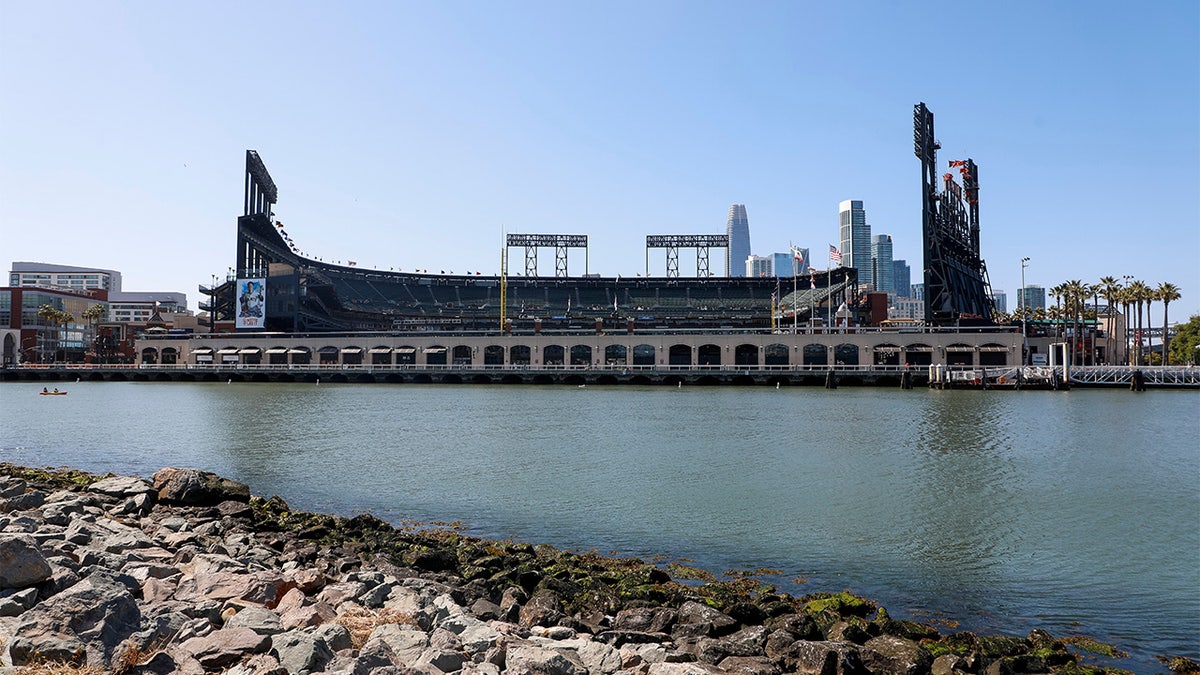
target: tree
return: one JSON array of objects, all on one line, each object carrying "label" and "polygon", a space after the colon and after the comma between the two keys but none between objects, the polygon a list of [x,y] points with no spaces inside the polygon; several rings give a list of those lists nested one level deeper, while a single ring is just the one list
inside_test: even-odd
[{"label": "tree", "polygon": [[43,322],[47,326],[53,328],[54,346],[51,351],[53,361],[57,361],[58,346],[60,337],[59,332],[60,328],[71,321],[74,317],[71,313],[58,309],[50,304],[40,305],[37,311],[37,315]]},{"label": "tree", "polygon": [[1193,315],[1187,323],[1179,326],[1175,338],[1171,343],[1170,359],[1179,364],[1196,364],[1200,357],[1200,315]]},{"label": "tree", "polygon": [[1109,345],[1108,346],[1108,355],[1106,361],[1110,364],[1114,362],[1113,345],[1113,333],[1115,306],[1121,287],[1119,280],[1112,276],[1106,276],[1101,278],[1098,285],[1099,291],[1106,299],[1108,305],[1107,309],[1108,323],[1107,332]]},{"label": "tree", "polygon": [[1128,287],[1132,295],[1132,301],[1136,308],[1137,314],[1136,347],[1134,365],[1142,365],[1143,316],[1142,311],[1144,302],[1148,306],[1153,296],[1153,291],[1146,283],[1140,280],[1135,280]]},{"label": "tree", "polygon": [[1169,303],[1173,301],[1177,300],[1181,297],[1180,288],[1173,284],[1168,282],[1161,282],[1156,291],[1158,298],[1164,305],[1164,316],[1162,328],[1162,340],[1164,360],[1164,365],[1170,365],[1168,314]]}]

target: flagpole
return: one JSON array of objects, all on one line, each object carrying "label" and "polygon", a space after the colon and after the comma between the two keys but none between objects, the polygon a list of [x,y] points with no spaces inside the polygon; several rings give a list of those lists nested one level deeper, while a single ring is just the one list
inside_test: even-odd
[{"label": "flagpole", "polygon": [[797,334],[797,285],[798,263],[796,259],[796,252],[794,247],[792,251],[793,259],[793,299],[791,305],[793,316],[793,335]]}]

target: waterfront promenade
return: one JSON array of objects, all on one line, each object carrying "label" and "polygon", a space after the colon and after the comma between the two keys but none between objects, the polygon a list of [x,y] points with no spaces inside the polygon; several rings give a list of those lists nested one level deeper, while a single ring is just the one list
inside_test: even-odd
[{"label": "waterfront promenade", "polygon": [[868,386],[901,388],[930,386],[961,389],[1066,389],[1073,387],[1131,388],[1139,375],[1142,387],[1200,389],[1200,368],[1193,366],[1071,366],[982,367],[950,366],[839,365],[822,366],[704,365],[510,365],[506,366],[467,364],[448,365],[412,364],[184,364],[87,365],[83,364],[25,364],[0,371],[0,379],[9,381],[274,382],[415,384],[485,384],[731,386]]}]

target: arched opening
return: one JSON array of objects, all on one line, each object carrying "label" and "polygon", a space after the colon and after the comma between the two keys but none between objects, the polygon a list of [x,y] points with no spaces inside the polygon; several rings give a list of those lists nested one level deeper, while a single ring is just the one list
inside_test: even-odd
[{"label": "arched opening", "polygon": [[573,345],[570,350],[570,364],[573,366],[586,366],[591,365],[592,359],[592,348],[587,345]]},{"label": "arched opening", "polygon": [[895,366],[900,365],[900,347],[890,344],[876,345],[873,349],[873,364],[879,366]]},{"label": "arched opening", "polygon": [[565,351],[561,345],[548,345],[543,350],[543,358],[542,363],[546,366],[560,366],[564,365]]},{"label": "arched opening", "polygon": [[905,364],[915,366],[927,366],[932,364],[933,347],[923,344],[911,344],[904,347],[904,360]]},{"label": "arched opening", "polygon": [[689,345],[681,344],[676,344],[669,347],[668,363],[672,366],[688,366],[692,365],[692,349]]},{"label": "arched opening", "polygon": [[825,345],[817,344],[806,344],[803,350],[803,365],[808,366],[823,366],[828,365],[828,350]]},{"label": "arched opening", "polygon": [[154,348],[144,348],[141,353],[141,363],[152,365],[158,363],[158,351]]},{"label": "arched opening", "polygon": [[653,366],[656,362],[656,351],[654,346],[646,344],[640,344],[633,347],[632,365],[639,366]]},{"label": "arched opening", "polygon": [[859,365],[859,346],[852,344],[844,343],[837,345],[834,349],[835,364],[840,365]]},{"label": "arched opening", "polygon": [[330,366],[338,364],[339,352],[338,348],[331,346],[326,346],[318,349],[318,363],[322,366]]},{"label": "arched opening", "polygon": [[301,347],[302,348],[293,348],[288,350],[288,355],[290,356],[292,365],[309,365],[312,361],[312,353],[310,349]]},{"label": "arched opening", "polygon": [[517,366],[527,366],[531,364],[531,348],[526,345],[515,345],[510,348],[510,365]]},{"label": "arched opening", "polygon": [[341,349],[341,355],[342,363],[346,365],[361,365],[363,362],[363,351],[362,347],[353,346],[349,347],[345,347]]},{"label": "arched opening", "polygon": [[249,365],[260,365],[262,360],[262,349],[257,347],[253,347],[249,348],[240,349],[238,353],[242,364]]},{"label": "arched opening", "polygon": [[706,344],[700,346],[697,351],[697,361],[698,365],[707,366],[716,366],[721,364],[721,346],[712,344]]},{"label": "arched opening", "polygon": [[395,365],[415,365],[416,361],[416,355],[417,349],[409,345],[405,345],[393,349]]},{"label": "arched opening", "polygon": [[447,361],[447,348],[439,345],[424,348],[423,353],[426,365],[446,365]]},{"label": "arched opening", "polygon": [[979,349],[979,365],[986,367],[1002,367],[1007,365],[1007,358],[1009,351],[1008,347],[999,344],[991,343],[982,345]]},{"label": "arched opening", "polygon": [[627,365],[627,349],[625,345],[608,345],[605,349],[604,357],[606,365]]},{"label": "arched opening", "polygon": [[790,364],[789,350],[786,345],[776,343],[768,345],[764,348],[764,364],[768,366],[786,366]]},{"label": "arched opening", "polygon": [[499,345],[487,345],[484,350],[484,366],[502,366],[504,363],[504,347]]},{"label": "arched opening", "polygon": [[964,344],[953,344],[946,347],[946,364],[952,366],[970,366],[974,365],[974,350],[971,346]]},{"label": "arched opening", "polygon": [[162,364],[167,365],[174,365],[178,363],[178,349],[171,347],[167,347],[162,350],[161,354]]},{"label": "arched opening", "polygon": [[736,345],[734,351],[735,365],[742,366],[758,366],[759,350],[757,345],[747,344]]},{"label": "arched opening", "polygon": [[371,365],[377,365],[390,366],[392,363],[392,348],[379,345],[369,349],[370,361]]},{"label": "arched opening", "polygon": [[269,365],[287,365],[288,349],[284,347],[276,346],[268,349],[265,351]]},{"label": "arched opening", "polygon": [[473,351],[471,347],[463,345],[459,345],[452,348],[452,364],[458,366],[468,366],[472,364],[473,356]]}]

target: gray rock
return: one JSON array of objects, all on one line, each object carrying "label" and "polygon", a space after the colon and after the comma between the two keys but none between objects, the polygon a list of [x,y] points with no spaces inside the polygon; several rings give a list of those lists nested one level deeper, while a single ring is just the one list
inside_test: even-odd
[{"label": "gray rock", "polygon": [[913,641],[892,635],[881,635],[867,641],[860,653],[863,664],[871,671],[902,675],[912,675],[929,671],[933,660],[929,652]]},{"label": "gray rock", "polygon": [[651,663],[647,671],[647,675],[713,675],[724,674],[723,670],[712,665],[701,663],[671,663],[664,662],[660,663]]},{"label": "gray rock", "polygon": [[382,642],[386,644],[389,652],[396,663],[409,664],[416,662],[429,644],[428,637],[424,631],[409,626],[398,624],[382,624],[373,629],[363,649],[365,651],[371,642]]},{"label": "gray rock", "polygon": [[164,468],[153,475],[153,485],[159,501],[172,504],[207,506],[217,505],[224,501],[233,501],[248,502],[250,497],[248,485],[220,477],[215,474],[194,469]]},{"label": "gray rock", "polygon": [[335,652],[352,648],[352,636],[346,627],[338,623],[329,623],[317,627],[312,630],[312,635],[316,638],[323,640],[330,649]]},{"label": "gray rock", "polygon": [[0,512],[8,512],[21,511],[39,508],[45,504],[45,493],[37,490],[33,490],[5,499],[0,499]]},{"label": "gray rock", "polygon": [[242,608],[225,621],[224,628],[244,627],[249,628],[259,635],[274,635],[283,633],[284,629],[279,616],[274,612],[265,608],[251,605]]},{"label": "gray rock", "polygon": [[0,499],[6,499],[23,494],[27,489],[27,483],[22,479],[10,476],[0,476]]},{"label": "gray rock", "polygon": [[38,590],[32,587],[19,590],[15,589],[7,589],[0,592],[0,617],[6,617],[17,616],[32,608],[37,601]]},{"label": "gray rock", "polygon": [[557,593],[547,589],[538,589],[520,610],[518,624],[526,628],[537,625],[544,626],[552,626],[565,616],[562,611],[562,603]]},{"label": "gray rock", "polygon": [[0,589],[11,588],[23,588],[37,584],[51,578],[53,572],[48,561],[38,548],[33,537],[22,534],[0,535]]},{"label": "gray rock", "polygon": [[444,673],[452,673],[461,669],[466,662],[466,657],[463,653],[455,651],[435,649],[431,648],[424,651],[412,666],[417,671],[428,671],[429,667]]},{"label": "gray rock", "polygon": [[718,665],[727,675],[779,675],[783,672],[773,660],[765,657],[754,657],[730,656],[721,661]]},{"label": "gray rock", "polygon": [[863,667],[857,646],[847,642],[821,641],[810,641],[802,640],[792,643],[781,657],[781,661],[785,670],[789,672],[818,675],[850,675],[863,672]]},{"label": "gray rock", "polygon": [[96,574],[43,601],[22,615],[9,650],[14,665],[24,665],[38,653],[51,658],[51,654],[70,655],[82,650],[89,665],[103,668],[108,666],[114,649],[140,628],[141,615],[136,600],[125,585],[101,574]]},{"label": "gray rock", "polygon": [[115,497],[127,497],[139,494],[149,494],[154,492],[154,488],[144,479],[136,477],[129,477],[115,476],[100,480],[87,487],[89,491]]},{"label": "gray rock", "polygon": [[613,622],[614,629],[637,631],[651,633],[667,633],[678,619],[678,611],[673,608],[665,607],[656,607],[654,608],[634,608],[622,610],[618,612]]},{"label": "gray rock", "polygon": [[529,644],[513,644],[508,647],[505,656],[506,673],[510,675],[588,675],[587,669],[576,658],[571,658],[558,651]]},{"label": "gray rock", "polygon": [[683,637],[718,637],[729,634],[735,631],[738,625],[736,621],[727,615],[715,609],[694,601],[687,601],[679,608],[678,622],[672,631],[672,635],[678,638]]},{"label": "gray rock", "polygon": [[324,640],[302,631],[294,630],[275,635],[272,641],[272,651],[279,661],[280,665],[290,673],[301,673],[318,672],[324,670],[325,666],[335,655]]},{"label": "gray rock", "polygon": [[207,670],[221,669],[239,661],[250,655],[265,652],[271,644],[271,638],[260,635],[245,627],[219,629],[201,637],[192,638],[179,645],[177,649],[183,654],[195,659]]}]

